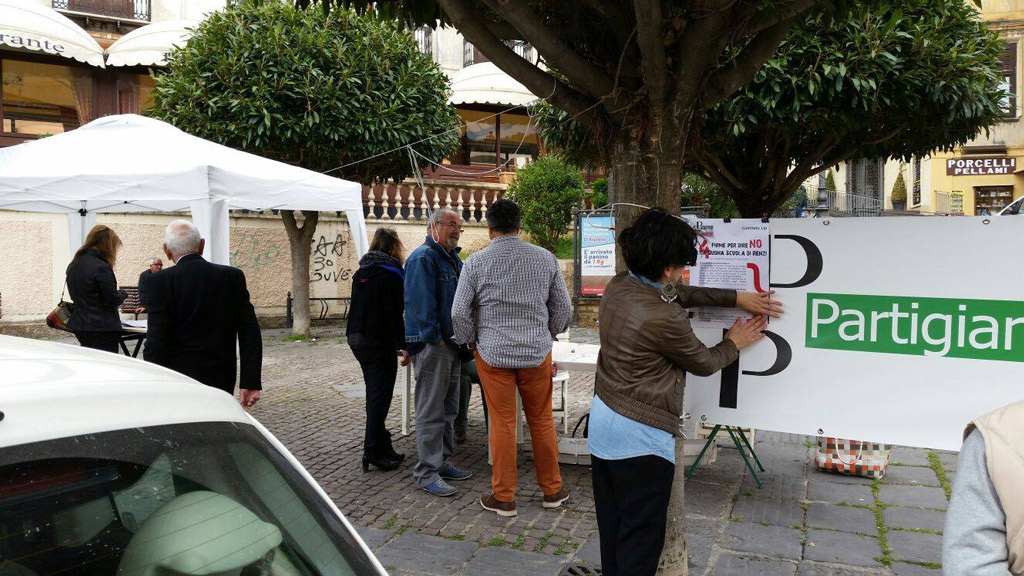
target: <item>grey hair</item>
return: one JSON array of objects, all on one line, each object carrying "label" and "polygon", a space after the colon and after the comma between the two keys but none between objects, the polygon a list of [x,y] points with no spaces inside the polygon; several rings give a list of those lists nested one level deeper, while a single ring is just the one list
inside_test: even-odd
[{"label": "grey hair", "polygon": [[152,257],[148,259],[147,264],[148,265],[152,265],[159,261],[162,263],[162,258],[158,257]]},{"label": "grey hair", "polygon": [[198,253],[200,249],[201,236],[199,231],[194,224],[186,220],[179,219],[171,222],[165,230],[164,237],[164,242],[168,251],[176,258],[188,254]]},{"label": "grey hair", "polygon": [[450,213],[458,216],[458,213],[453,209],[445,207],[441,207],[431,212],[427,224],[427,230],[430,231],[432,227],[442,222],[445,214]]}]

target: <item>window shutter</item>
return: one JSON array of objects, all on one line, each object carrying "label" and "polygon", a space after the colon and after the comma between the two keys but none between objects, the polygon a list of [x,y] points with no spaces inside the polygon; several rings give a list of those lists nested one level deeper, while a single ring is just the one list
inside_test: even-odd
[{"label": "window shutter", "polygon": [[1005,85],[1010,93],[1007,103],[1006,115],[1009,117],[1017,117],[1017,43],[1011,43],[1006,45],[1000,58],[1005,81]]}]

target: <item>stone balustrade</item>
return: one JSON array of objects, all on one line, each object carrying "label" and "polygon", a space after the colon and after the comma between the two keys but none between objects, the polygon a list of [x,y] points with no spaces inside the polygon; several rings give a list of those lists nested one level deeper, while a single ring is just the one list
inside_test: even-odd
[{"label": "stone balustrade", "polygon": [[425,221],[430,212],[443,207],[452,209],[461,214],[465,225],[486,225],[485,218],[488,207],[507,192],[507,185],[501,183],[425,180],[423,189],[415,180],[406,180],[400,183],[386,183],[363,187],[364,214],[368,221],[383,221],[408,222]]}]

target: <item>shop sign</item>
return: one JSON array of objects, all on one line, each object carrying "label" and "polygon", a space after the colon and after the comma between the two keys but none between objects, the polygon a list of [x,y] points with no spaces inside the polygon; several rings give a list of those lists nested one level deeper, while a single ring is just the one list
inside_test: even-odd
[{"label": "shop sign", "polygon": [[1015,172],[1015,157],[988,157],[986,158],[955,158],[947,159],[946,163],[947,167],[947,175],[952,176],[979,175],[1006,175]]},{"label": "shop sign", "polygon": [[43,51],[54,54],[61,54],[66,50],[65,46],[57,42],[53,42],[49,39],[26,38],[20,35],[7,33],[0,33],[0,44],[5,44],[12,47]]}]

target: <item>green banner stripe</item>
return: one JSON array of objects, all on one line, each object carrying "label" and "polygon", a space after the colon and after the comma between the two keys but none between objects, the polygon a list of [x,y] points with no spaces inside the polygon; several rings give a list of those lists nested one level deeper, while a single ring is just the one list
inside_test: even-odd
[{"label": "green banner stripe", "polygon": [[819,293],[808,293],[807,301],[806,347],[824,349],[923,356],[939,356],[983,360],[1024,362],[1024,301],[933,298]]}]

